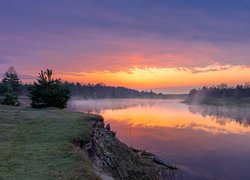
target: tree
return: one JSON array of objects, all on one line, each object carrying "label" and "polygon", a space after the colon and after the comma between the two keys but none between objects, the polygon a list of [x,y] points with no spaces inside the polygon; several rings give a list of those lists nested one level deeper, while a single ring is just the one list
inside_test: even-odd
[{"label": "tree", "polygon": [[0,82],[0,96],[1,96],[5,93],[6,89],[3,84],[4,83]]},{"label": "tree", "polygon": [[190,89],[189,95],[192,96],[196,94],[197,92],[197,90],[196,89],[192,89],[191,91]]},{"label": "tree", "polygon": [[9,91],[11,91],[15,93],[18,93],[19,90],[21,85],[21,82],[15,69],[12,65],[6,72],[4,77],[2,81],[3,85],[8,87],[9,89]]},{"label": "tree", "polygon": [[48,69],[45,71],[41,70],[43,71],[40,72],[36,82],[34,82],[34,85],[31,85],[30,90],[30,94],[29,96],[32,101],[31,106],[35,108],[51,107],[64,108],[67,106],[67,103],[70,97],[70,91],[67,85],[60,80],[62,79],[53,79],[52,77],[53,71]]},{"label": "tree", "polygon": [[115,87],[112,87],[112,96],[110,97],[115,98],[116,96]]},{"label": "tree", "polygon": [[0,98],[0,104],[7,105],[18,106],[19,104],[19,103],[18,99],[17,94],[19,91],[20,90],[21,82],[14,67],[11,66],[7,71],[5,74],[4,78],[3,79],[1,84],[0,82],[0,95],[2,95]]}]

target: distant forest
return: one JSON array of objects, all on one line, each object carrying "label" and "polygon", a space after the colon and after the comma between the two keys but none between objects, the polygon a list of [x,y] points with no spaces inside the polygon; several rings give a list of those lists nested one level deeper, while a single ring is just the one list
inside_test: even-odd
[{"label": "distant forest", "polygon": [[67,86],[70,88],[72,97],[79,97],[87,99],[90,98],[94,99],[113,98],[118,98],[116,99],[123,98],[149,98],[158,99],[175,98],[179,98],[183,95],[168,95],[160,93],[156,93],[151,90],[149,91],[139,91],[137,90],[124,87],[108,86],[102,83],[94,84],[90,84],[72,83],[66,82]]},{"label": "distant forest", "polygon": [[106,85],[102,83],[94,84],[89,84],[71,83],[67,83],[71,91],[71,96],[76,96],[84,98],[91,98],[95,99],[110,98],[167,98],[168,96],[161,93],[158,94],[151,91],[145,92],[147,91],[140,91],[123,87],[106,86]]},{"label": "distant forest", "polygon": [[[47,79],[52,77],[52,70],[48,70],[46,71],[41,71],[37,80],[39,80],[39,78],[45,82],[49,81],[50,82],[60,82],[63,87],[70,91],[70,97],[75,98],[93,99],[114,98],[142,98],[163,99],[167,99],[186,98],[187,94],[168,94],[156,93],[151,90],[149,91],[140,91],[123,87],[112,86],[108,86],[102,83],[94,84],[83,84],[79,82],[75,83],[59,80]],[[20,80],[16,71],[14,67],[10,67],[6,72],[3,78],[0,82],[0,96],[2,98],[8,94],[10,94],[17,99],[17,96],[27,96],[31,95],[30,93],[37,83],[35,82],[31,84],[24,83]],[[51,85],[47,85],[51,87],[44,86],[48,89],[47,94],[55,93],[55,91],[51,89],[52,87]],[[49,73],[50,77],[45,77],[46,73]],[[45,91],[47,89],[42,87],[39,91],[42,89]],[[41,92],[36,93],[39,95],[41,95]]]},{"label": "distant forest", "polygon": [[236,104],[250,104],[250,85],[249,83],[245,83],[245,85],[229,86],[226,84],[222,84],[217,86],[209,87],[205,87],[198,89],[193,89],[190,91],[187,99],[186,102],[190,103],[194,102],[206,104],[229,104],[227,105]]},{"label": "distant forest", "polygon": [[[161,99],[165,99],[184,98],[187,96],[185,95],[179,94],[181,95],[168,94],[156,93],[152,91],[140,91],[123,87],[108,86],[102,83],[94,84],[87,84],[75,83],[65,82],[65,85],[69,87],[71,92],[70,94],[72,98],[96,99],[111,98],[118,98],[116,99],[123,98],[144,98]],[[18,95],[21,96],[27,96],[28,94],[28,89],[30,88],[31,84],[21,84],[20,91],[19,89]],[[0,83],[0,97],[3,92]]]}]

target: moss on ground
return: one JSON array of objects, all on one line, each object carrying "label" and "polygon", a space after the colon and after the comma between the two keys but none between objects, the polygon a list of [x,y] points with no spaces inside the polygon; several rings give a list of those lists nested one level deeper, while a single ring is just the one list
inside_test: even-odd
[{"label": "moss on ground", "polygon": [[80,113],[73,113],[62,110],[54,109],[47,109],[37,110],[29,108],[17,107],[0,106],[0,179],[98,179],[90,162],[83,151],[78,150],[72,143],[73,139],[79,138],[85,141],[89,140],[93,130],[91,123],[88,119],[97,118],[95,115],[84,114]]}]

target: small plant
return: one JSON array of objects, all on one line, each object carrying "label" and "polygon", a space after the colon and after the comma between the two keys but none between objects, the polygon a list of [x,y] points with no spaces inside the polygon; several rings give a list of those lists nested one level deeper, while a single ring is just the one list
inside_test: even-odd
[{"label": "small plant", "polygon": [[36,82],[30,87],[30,94],[29,96],[32,101],[31,106],[34,108],[55,107],[60,108],[65,108],[70,97],[70,91],[66,84],[61,81],[61,79],[53,79],[52,77],[53,71],[48,69],[46,71],[42,71],[40,72]]}]

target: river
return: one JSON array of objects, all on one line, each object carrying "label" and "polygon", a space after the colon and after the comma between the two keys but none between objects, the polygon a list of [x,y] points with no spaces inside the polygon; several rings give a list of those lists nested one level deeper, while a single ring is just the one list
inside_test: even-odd
[{"label": "river", "polygon": [[250,162],[250,109],[241,107],[222,107],[180,104],[180,100],[158,100],[136,99],[107,99],[105,100],[72,100],[69,104],[70,109],[76,111],[101,114],[104,118],[106,123],[110,123],[113,131],[117,133],[117,137],[123,142],[129,146],[139,149],[143,149],[156,154],[168,163],[175,164],[186,172],[202,177],[206,177],[214,179],[250,179],[250,172],[249,168]]}]

